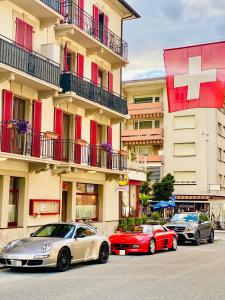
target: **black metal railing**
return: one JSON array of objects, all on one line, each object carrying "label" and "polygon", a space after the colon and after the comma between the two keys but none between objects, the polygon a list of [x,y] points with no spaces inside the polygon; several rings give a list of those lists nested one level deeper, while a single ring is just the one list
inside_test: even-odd
[{"label": "black metal railing", "polygon": [[44,159],[61,161],[67,163],[81,164],[85,166],[89,166],[114,170],[122,171],[127,169],[127,157],[122,155],[117,151],[107,152],[99,146],[87,144],[83,145],[78,144],[76,140],[62,139],[55,139],[49,138],[43,133],[38,133],[31,130],[28,132],[23,134],[19,133],[15,128],[8,128],[7,125],[1,125],[0,136],[0,146],[1,152],[9,153],[32,157],[32,156],[37,158]]},{"label": "black metal railing", "polygon": [[120,96],[114,93],[110,92],[105,88],[101,86],[93,84],[89,79],[85,79],[78,76],[74,73],[71,72],[61,73],[60,85],[64,92],[73,92],[80,96],[97,103],[125,115],[129,113],[128,112],[127,101]]},{"label": "black metal railing", "polygon": [[121,56],[127,60],[128,54],[128,44],[124,41],[118,36],[106,27],[100,24],[90,15],[75,4],[71,2],[64,2],[61,6],[61,14],[65,17],[63,22],[69,24],[73,24],[77,26],[112,50],[117,54]]},{"label": "black metal railing", "polygon": [[13,41],[1,35],[0,36],[0,63],[2,63],[19,70],[25,72],[25,73],[45,81],[52,84],[59,86],[60,68],[59,64],[47,58],[42,55],[24,48]]},{"label": "black metal railing", "polygon": [[60,0],[41,0],[41,1],[53,9],[59,13],[60,13]]}]

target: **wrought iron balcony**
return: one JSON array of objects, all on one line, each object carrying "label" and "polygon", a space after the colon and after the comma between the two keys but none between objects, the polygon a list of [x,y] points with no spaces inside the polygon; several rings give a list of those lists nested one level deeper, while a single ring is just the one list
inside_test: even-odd
[{"label": "wrought iron balcony", "polygon": [[1,35],[0,36],[0,63],[4,64],[15,69],[15,74],[17,70],[18,70],[23,72],[34,77],[45,81],[56,86],[59,86],[60,73],[60,69],[59,64],[47,58],[42,55],[32,51],[32,52],[24,48],[13,41]]},{"label": "wrought iron balcony", "polygon": [[95,85],[88,79],[79,77],[75,74],[71,72],[61,73],[61,77],[60,84],[62,89],[64,93],[67,92],[73,92],[80,96],[92,101],[117,112],[124,115],[128,114],[127,101],[120,96],[114,93],[110,92],[106,89],[104,87]]},{"label": "wrought iron balcony", "polygon": [[68,24],[72,24],[78,26],[80,29],[85,31],[89,35],[97,40],[109,48],[117,54],[127,60],[128,54],[128,44],[118,36],[106,27],[101,25],[95,21],[93,17],[86,12],[81,9],[76,4],[71,1],[69,3],[65,1],[61,6],[61,12],[64,17],[63,23]]},{"label": "wrought iron balcony", "polygon": [[59,14],[60,12],[60,0],[40,0],[51,8],[58,12]]},{"label": "wrought iron balcony", "polygon": [[0,133],[0,152],[15,154],[28,157],[32,157],[49,160],[62,162],[72,164],[78,164],[84,167],[93,167],[118,171],[124,171],[127,167],[127,156],[125,156],[116,151],[109,152],[103,149],[99,146],[91,145],[90,144],[80,145],[76,140],[60,139],[55,139],[47,137],[44,133],[37,133],[31,130],[23,134],[19,133],[15,128],[8,127],[7,124],[1,124]]}]

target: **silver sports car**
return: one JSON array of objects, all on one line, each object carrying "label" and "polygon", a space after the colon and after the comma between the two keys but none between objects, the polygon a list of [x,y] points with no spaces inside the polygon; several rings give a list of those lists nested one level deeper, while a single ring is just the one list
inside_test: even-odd
[{"label": "silver sports car", "polygon": [[68,270],[71,264],[81,262],[92,260],[95,260],[102,264],[108,261],[110,250],[110,244],[107,238],[101,235],[94,227],[80,223],[55,223],[49,224],[43,226],[34,233],[28,238],[13,241],[8,243],[0,252],[0,263],[10,268],[35,267],[54,267],[61,272]]}]

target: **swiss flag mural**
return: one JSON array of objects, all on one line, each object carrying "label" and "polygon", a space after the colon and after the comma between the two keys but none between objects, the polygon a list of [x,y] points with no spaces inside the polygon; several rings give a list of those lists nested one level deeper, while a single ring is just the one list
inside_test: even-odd
[{"label": "swiss flag mural", "polygon": [[166,78],[168,102],[168,106],[169,112],[173,112],[187,109],[198,108],[222,108],[224,105],[225,70],[225,42],[219,42],[215,43],[172,49],[166,49],[164,52],[164,58],[166,74]]}]

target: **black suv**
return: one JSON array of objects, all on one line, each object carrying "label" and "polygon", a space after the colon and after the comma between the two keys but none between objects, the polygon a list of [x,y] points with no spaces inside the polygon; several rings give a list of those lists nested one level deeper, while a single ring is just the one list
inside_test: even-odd
[{"label": "black suv", "polygon": [[168,229],[174,230],[177,233],[178,237],[178,241],[180,244],[189,241],[198,246],[200,244],[201,240],[206,240],[210,243],[214,243],[214,231],[213,226],[210,220],[209,219],[208,215],[202,212],[196,212],[190,213],[186,212],[188,213],[179,213],[174,215],[170,221],[170,222],[165,225]]}]

